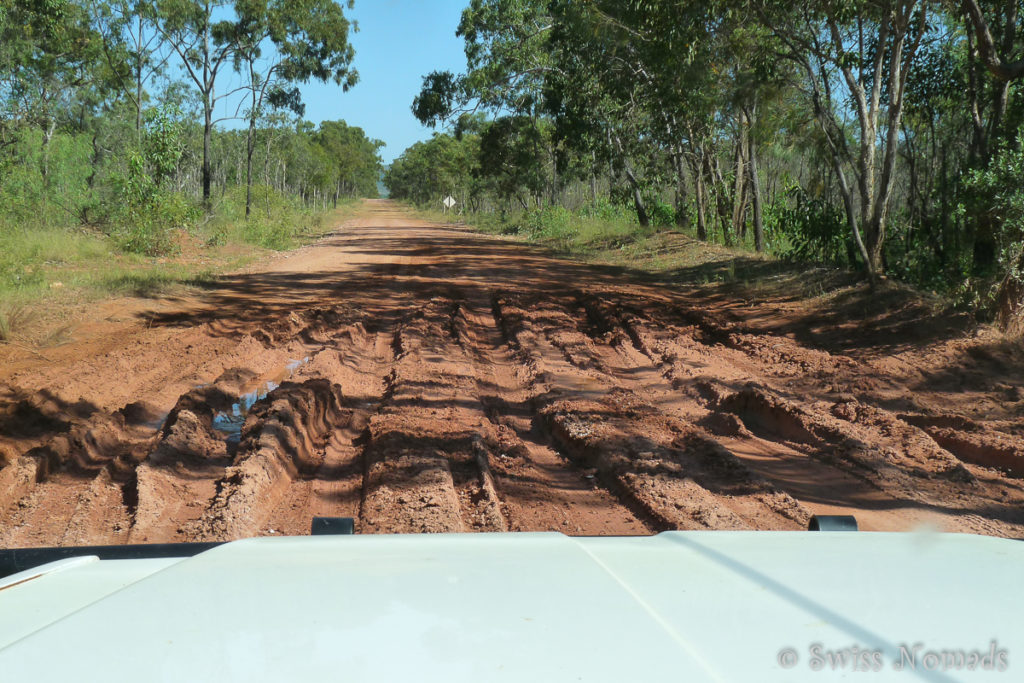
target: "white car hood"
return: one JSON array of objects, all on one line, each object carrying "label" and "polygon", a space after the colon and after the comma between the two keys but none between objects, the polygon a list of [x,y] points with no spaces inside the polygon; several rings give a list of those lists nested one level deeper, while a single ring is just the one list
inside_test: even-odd
[{"label": "white car hood", "polygon": [[[1024,680],[1024,601],[1021,586],[1024,545],[1018,541],[965,535],[801,532],[666,532],[653,537],[573,538],[554,533],[262,538],[231,542],[187,559],[137,560],[70,559],[0,580],[0,679],[16,681],[96,680],[113,681],[577,681],[962,680]],[[972,669],[922,660],[926,653],[946,650],[990,656]],[[1004,662],[1002,676],[985,668],[994,650]]]}]

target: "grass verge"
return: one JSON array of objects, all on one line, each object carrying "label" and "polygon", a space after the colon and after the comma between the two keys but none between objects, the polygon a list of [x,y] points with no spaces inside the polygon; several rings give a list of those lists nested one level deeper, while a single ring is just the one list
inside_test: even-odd
[{"label": "grass verge", "polygon": [[340,202],[338,208],[319,212],[278,208],[268,216],[264,205],[247,222],[236,202],[222,203],[209,218],[190,231],[177,230],[172,237],[173,249],[168,255],[155,257],[123,252],[115,239],[99,232],[55,228],[29,229],[0,226],[0,343],[45,347],[68,341],[74,321],[87,316],[96,303],[115,297],[154,297],[214,282],[219,274],[235,270],[272,253],[310,243],[353,214],[359,201]]}]

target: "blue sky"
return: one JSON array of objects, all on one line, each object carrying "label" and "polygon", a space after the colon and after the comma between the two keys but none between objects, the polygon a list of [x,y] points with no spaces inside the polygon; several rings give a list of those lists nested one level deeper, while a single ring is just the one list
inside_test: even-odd
[{"label": "blue sky", "polygon": [[356,51],[355,66],[360,75],[360,82],[346,93],[334,85],[308,84],[302,88],[307,119],[315,123],[325,120],[344,119],[347,123],[361,127],[369,137],[382,140],[388,144],[380,153],[387,164],[416,141],[429,138],[432,131],[420,125],[409,111],[413,98],[419,91],[423,75],[437,69],[459,72],[466,70],[463,43],[455,34],[461,12],[469,0],[356,0],[355,8],[345,13],[358,22],[360,31],[351,37]]}]

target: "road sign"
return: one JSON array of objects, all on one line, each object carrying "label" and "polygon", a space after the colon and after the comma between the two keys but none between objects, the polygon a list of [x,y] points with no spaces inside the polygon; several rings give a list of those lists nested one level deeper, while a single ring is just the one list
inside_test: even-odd
[{"label": "road sign", "polygon": [[450,196],[446,196],[442,203],[446,210],[450,210],[455,206],[456,202],[454,198]]}]

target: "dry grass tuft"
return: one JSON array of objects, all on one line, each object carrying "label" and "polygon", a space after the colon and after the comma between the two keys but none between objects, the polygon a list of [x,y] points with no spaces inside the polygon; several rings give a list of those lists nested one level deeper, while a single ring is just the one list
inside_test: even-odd
[{"label": "dry grass tuft", "polygon": [[30,308],[22,304],[0,304],[0,343],[8,343],[13,342],[16,336],[31,322],[33,315]]}]

